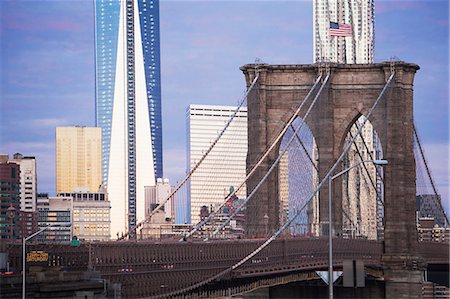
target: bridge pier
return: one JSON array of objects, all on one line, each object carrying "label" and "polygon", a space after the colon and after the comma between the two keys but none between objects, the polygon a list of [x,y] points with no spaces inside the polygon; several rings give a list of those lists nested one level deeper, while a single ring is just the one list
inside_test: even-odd
[{"label": "bridge pier", "polygon": [[382,259],[382,262],[384,266],[384,275],[386,287],[386,294],[385,298],[390,299],[418,299],[422,298],[422,288],[424,280],[425,263],[422,258],[415,256],[415,257],[403,255],[404,256],[385,254]]}]

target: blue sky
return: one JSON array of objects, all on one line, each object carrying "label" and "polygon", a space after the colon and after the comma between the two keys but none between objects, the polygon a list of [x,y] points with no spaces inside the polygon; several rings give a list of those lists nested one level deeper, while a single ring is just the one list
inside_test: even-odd
[{"label": "blue sky", "polygon": [[[245,80],[238,66],[253,62],[258,58],[271,64],[312,63],[312,1],[162,1],[160,5],[164,166],[165,175],[173,181],[179,180],[185,171],[185,109],[189,103],[236,105],[245,87]],[[34,155],[38,160],[38,191],[55,192],[55,127],[67,125],[94,125],[94,37],[93,4],[92,0],[64,1],[20,1],[2,0],[0,4],[1,11],[0,46],[1,101],[0,106],[0,153]],[[449,93],[448,89],[449,75],[449,13],[448,0],[422,1],[376,1],[376,34],[375,53],[376,61],[388,60],[392,56],[421,65],[415,81],[415,119],[439,190],[448,202],[449,192]]]}]

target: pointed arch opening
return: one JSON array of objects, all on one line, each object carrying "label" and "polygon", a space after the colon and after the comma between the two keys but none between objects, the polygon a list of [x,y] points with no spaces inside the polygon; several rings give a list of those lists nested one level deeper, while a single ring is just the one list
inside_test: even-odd
[{"label": "pointed arch opening", "polygon": [[373,125],[369,120],[363,125],[366,116],[359,114],[349,127],[343,141],[342,148],[346,147],[356,135],[358,130],[362,127],[362,131],[352,143],[342,162],[342,171],[358,164],[360,165],[352,169],[341,176],[340,180],[342,216],[342,233],[344,238],[362,238],[374,240],[382,240],[384,237],[384,171],[382,166],[378,165],[368,161],[383,160],[383,151],[381,142],[378,134]]},{"label": "pointed arch opening", "polygon": [[299,216],[291,224],[287,233],[293,235],[319,235],[319,198],[317,194],[311,201],[307,202],[311,193],[317,188],[319,181],[318,169],[319,157],[317,144],[312,132],[307,123],[303,123],[300,129],[298,129],[302,122],[301,118],[297,117],[285,134],[282,139],[279,150],[280,154],[284,152],[279,164],[278,171],[278,191],[280,225],[284,224],[292,217],[299,212]]}]

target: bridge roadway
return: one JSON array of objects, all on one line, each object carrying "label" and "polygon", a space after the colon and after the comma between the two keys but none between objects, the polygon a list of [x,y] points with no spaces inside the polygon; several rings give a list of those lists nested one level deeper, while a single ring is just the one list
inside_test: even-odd
[{"label": "bridge roadway", "polygon": [[[242,259],[258,247],[265,240],[254,239],[228,240],[202,242],[179,242],[169,241],[163,242],[137,241],[84,243],[77,247],[72,247],[65,244],[27,244],[27,250],[42,250],[49,253],[49,266],[58,267],[62,270],[73,271],[95,270],[112,283],[120,283],[123,295],[127,297],[143,297],[163,295],[180,290],[193,291],[188,288],[195,284],[209,279]],[[325,270],[327,266],[328,252],[327,240],[323,238],[293,238],[275,240],[272,244],[237,269],[210,283],[209,288],[213,283],[213,288],[229,288],[240,284],[244,285],[266,277],[272,277]],[[367,269],[378,270],[381,274],[382,264],[383,243],[375,241],[336,238],[333,245],[334,266],[341,267],[343,259],[354,259],[363,260]],[[419,243],[419,252],[427,264],[448,264],[449,256],[449,245],[437,243]],[[21,243],[7,244],[11,265],[17,269],[21,269]],[[310,275],[303,279],[318,278]]]}]

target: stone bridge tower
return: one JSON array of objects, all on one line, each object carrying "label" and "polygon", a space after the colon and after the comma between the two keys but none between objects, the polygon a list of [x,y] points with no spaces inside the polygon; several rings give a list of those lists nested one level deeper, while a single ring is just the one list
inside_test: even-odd
[{"label": "stone bridge tower", "polygon": [[[394,65],[395,76],[389,88],[369,119],[379,136],[383,151],[383,156],[390,163],[384,168],[385,206],[385,249],[383,258],[386,277],[386,297],[391,298],[419,298],[421,293],[421,273],[416,266],[421,264],[417,254],[417,236],[415,222],[415,206],[416,184],[415,163],[413,151],[413,77],[420,66],[397,61]],[[362,115],[367,114],[385,85],[391,73],[392,65],[387,63],[356,65],[331,65],[329,80],[306,122],[314,135],[319,153],[319,181],[323,180],[328,171],[341,154],[345,137],[353,123]],[[247,170],[251,169],[265,150],[281,131],[286,123],[310,90],[319,74],[318,65],[282,65],[250,64],[242,67],[248,87],[259,71],[258,83],[248,98],[248,143]],[[278,171],[274,171],[247,205],[247,235],[252,236],[263,236],[279,228]],[[247,193],[251,191],[277,158],[280,144],[278,144],[247,183]],[[333,187],[334,226],[337,232],[342,228],[342,218],[341,185],[336,183]],[[324,224],[328,219],[328,189],[326,183],[321,190],[319,199],[320,221]],[[305,107],[301,112],[302,117],[306,111]]]}]

